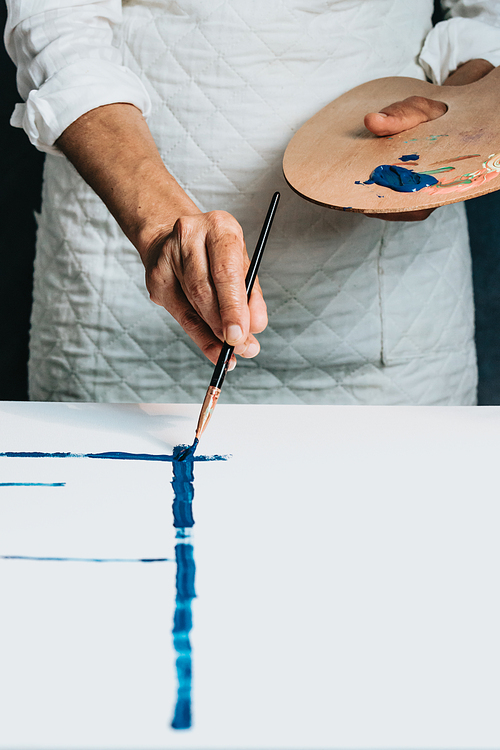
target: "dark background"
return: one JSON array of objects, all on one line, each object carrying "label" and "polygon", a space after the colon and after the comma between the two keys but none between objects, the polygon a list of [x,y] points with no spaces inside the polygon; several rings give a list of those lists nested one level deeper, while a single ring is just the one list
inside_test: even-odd
[{"label": "dark background", "polygon": [[[0,177],[0,400],[27,400],[27,364],[35,233],[34,210],[39,211],[42,177],[43,155],[31,146],[24,132],[8,125],[15,101],[20,101],[15,82],[15,69],[1,44],[0,46],[0,75],[3,85],[0,101],[0,140],[2,151],[2,166]],[[500,335],[497,321],[500,321],[500,191],[466,202],[471,241],[476,317],[476,340],[479,370],[479,387],[478,398],[480,404],[500,404]],[[0,25],[4,29],[6,18],[4,1],[0,0]],[[440,12],[436,1],[435,21],[439,20]]]}]

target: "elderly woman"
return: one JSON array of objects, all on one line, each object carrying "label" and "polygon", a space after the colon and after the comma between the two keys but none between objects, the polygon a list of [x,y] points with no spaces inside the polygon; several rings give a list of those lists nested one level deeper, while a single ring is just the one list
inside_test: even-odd
[{"label": "elderly woman", "polygon": [[[223,398],[231,402],[347,404],[474,404],[476,380],[470,262],[463,204],[452,204],[427,215],[399,215],[396,223],[328,210],[305,202],[283,184],[281,161],[286,144],[301,124],[328,102],[360,83],[383,76],[405,76],[458,85],[479,79],[500,63],[500,8],[496,0],[444,0],[449,19],[432,28],[433,0],[125,0],[68,0],[12,0],[6,32],[7,49],[18,66],[19,90],[26,103],[16,106],[12,124],[23,127],[36,147],[47,152],[42,212],[39,221],[31,341],[30,396],[38,400],[133,401],[202,401],[223,338],[243,357],[226,382]],[[427,120],[439,118],[443,110],[431,100],[409,99],[367,116],[366,126],[377,135],[396,133]],[[244,241],[252,248],[272,192],[279,188],[283,196],[259,278],[268,310],[258,287],[247,304],[243,282],[248,261]]]}]

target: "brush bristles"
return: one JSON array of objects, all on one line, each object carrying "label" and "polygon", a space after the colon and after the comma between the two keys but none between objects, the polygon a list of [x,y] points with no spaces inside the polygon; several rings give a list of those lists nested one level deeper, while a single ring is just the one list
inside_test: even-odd
[{"label": "brush bristles", "polygon": [[193,456],[199,441],[196,437],[192,445],[188,447],[178,455],[177,460],[180,461],[184,461]]}]

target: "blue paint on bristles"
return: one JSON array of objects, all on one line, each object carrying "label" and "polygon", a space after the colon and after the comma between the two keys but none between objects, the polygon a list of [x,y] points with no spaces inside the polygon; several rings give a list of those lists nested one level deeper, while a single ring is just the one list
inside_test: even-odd
[{"label": "blue paint on bristles", "polygon": [[[199,441],[196,437],[192,445],[188,447],[180,446],[175,446],[173,455],[175,460],[180,461],[186,461],[193,457]],[[184,450],[178,450],[182,448]]]}]

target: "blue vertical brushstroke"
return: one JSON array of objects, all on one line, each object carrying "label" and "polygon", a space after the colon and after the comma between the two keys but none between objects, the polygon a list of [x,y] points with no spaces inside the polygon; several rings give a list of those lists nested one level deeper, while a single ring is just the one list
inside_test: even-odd
[{"label": "blue vertical brushstroke", "polygon": [[[175,547],[176,563],[176,603],[172,633],[174,649],[176,653],[177,696],[171,728],[179,730],[192,728],[191,694],[192,686],[192,652],[189,635],[193,626],[191,602],[196,595],[194,584],[195,573],[194,552],[192,544],[178,542]],[[173,508],[173,524],[177,531],[177,537],[182,539],[187,536],[186,531],[194,526],[192,506],[194,495],[194,465],[192,460],[186,460],[186,446],[175,446],[174,453],[172,486],[174,491]]]},{"label": "blue vertical brushstroke", "polygon": [[179,730],[191,728],[192,723],[191,706],[192,674],[192,649],[189,636],[193,626],[191,601],[196,597],[195,586],[195,566],[193,545],[184,543],[178,543],[175,548],[177,566],[176,577],[176,605],[172,632],[174,648],[177,654],[176,663],[176,668],[178,684],[177,697],[171,728]]},{"label": "blue vertical brushstroke", "polygon": [[[176,544],[175,549],[177,567],[176,572],[176,603],[172,633],[174,647],[176,654],[176,667],[178,686],[176,703],[171,728],[179,730],[192,728],[191,694],[192,690],[192,650],[189,635],[193,627],[192,612],[192,600],[196,597],[195,588],[195,566],[193,545],[185,541]],[[194,522],[192,505],[194,496],[194,466],[192,454],[186,453],[186,446],[179,445],[174,448],[173,474],[172,485],[174,491],[173,508],[173,524],[177,531],[177,539],[187,538],[187,530],[194,526]]]},{"label": "blue vertical brushstroke", "polygon": [[[173,461],[173,476],[172,485],[174,493],[173,507],[174,527],[180,531],[179,536],[185,536],[181,530],[194,527],[194,520],[192,510],[192,505],[194,494],[194,465],[192,460],[187,460],[183,459]],[[178,456],[182,456],[186,447],[181,445],[174,448],[174,459]]]}]

